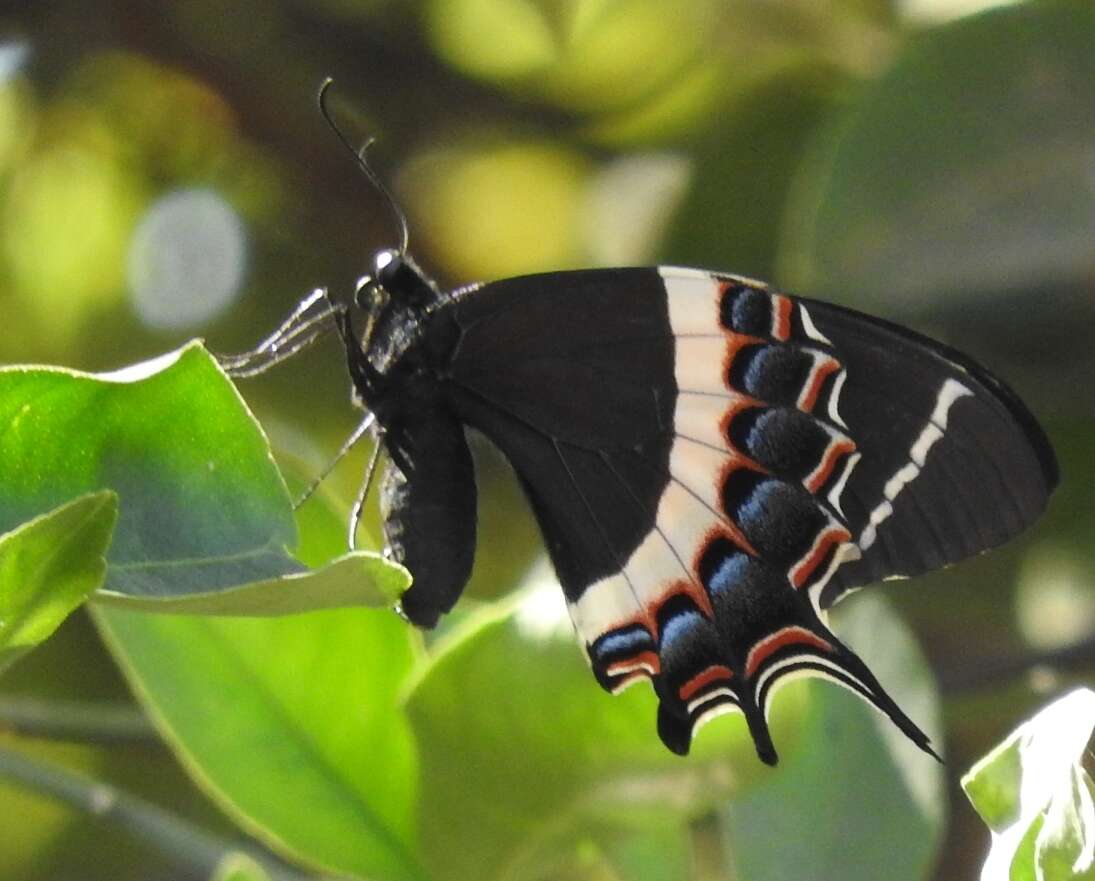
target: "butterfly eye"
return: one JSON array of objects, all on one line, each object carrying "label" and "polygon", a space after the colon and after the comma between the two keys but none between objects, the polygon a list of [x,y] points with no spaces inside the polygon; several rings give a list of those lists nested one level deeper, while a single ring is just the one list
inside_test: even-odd
[{"label": "butterfly eye", "polygon": [[370,276],[362,276],[356,286],[354,296],[354,303],[357,308],[368,313],[377,313],[389,299],[389,294],[382,286],[378,280]]}]

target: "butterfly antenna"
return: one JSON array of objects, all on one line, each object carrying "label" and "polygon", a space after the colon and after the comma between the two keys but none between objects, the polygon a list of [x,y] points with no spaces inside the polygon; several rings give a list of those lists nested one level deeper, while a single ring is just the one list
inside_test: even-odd
[{"label": "butterfly antenna", "polygon": [[328,76],[321,85],[318,94],[318,104],[322,116],[343,145],[350,151],[360,169],[371,183],[384,197],[397,220],[400,230],[400,245],[398,252],[401,257],[406,255],[409,239],[409,229],[406,216],[388,189],[367,161],[365,154],[375,139],[370,138],[360,150],[355,149],[334,119],[327,105],[327,94],[334,80]]},{"label": "butterfly antenna", "polygon": [[293,506],[294,511],[300,508],[315,492],[320,485],[331,473],[338,464],[361,439],[371,427],[375,421],[375,414],[370,412],[354,430],[341,447],[333,459],[311,483],[304,492],[295,502]]}]

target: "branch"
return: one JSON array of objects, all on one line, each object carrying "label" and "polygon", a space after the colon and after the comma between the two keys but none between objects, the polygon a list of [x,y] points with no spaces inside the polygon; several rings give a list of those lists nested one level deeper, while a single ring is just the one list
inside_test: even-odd
[{"label": "branch", "polygon": [[56,765],[29,758],[15,751],[0,747],[0,780],[8,780],[39,793],[50,796],[88,814],[110,820],[124,828],[136,838],[153,845],[204,877],[211,876],[222,860],[230,854],[244,852],[260,864],[272,881],[310,881],[309,877],[279,864],[269,856],[244,843],[212,835],[199,827],[147,801],[125,793],[113,786],[96,781]]},{"label": "branch", "polygon": [[962,694],[999,686],[1002,682],[1022,676],[1039,667],[1045,667],[1060,671],[1087,670],[1095,666],[1095,636],[1067,646],[1046,650],[1007,655],[982,661],[975,667],[942,669],[937,672],[940,690],[947,695]]},{"label": "branch", "polygon": [[158,734],[145,715],[136,707],[127,704],[45,699],[5,695],[0,698],[0,730],[20,735],[62,740],[108,744],[141,742],[146,743],[159,743]]}]

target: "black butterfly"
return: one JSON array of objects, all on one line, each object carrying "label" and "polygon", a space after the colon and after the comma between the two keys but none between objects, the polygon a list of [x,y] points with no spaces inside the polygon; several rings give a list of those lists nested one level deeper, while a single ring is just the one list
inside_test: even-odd
[{"label": "black butterfly", "polygon": [[1054,452],[1036,420],[1008,387],[966,356],[904,328],[836,306],[771,292],[764,284],[732,275],[668,267],[551,272],[442,292],[406,255],[406,224],[400,249],[381,251],[350,306],[333,305],[318,291],[259,350],[224,361],[234,375],[257,373],[304,347],[333,325],[344,342],[356,400],[370,413],[353,440],[370,428],[388,457],[380,491],[388,549],[415,576],[400,605],[410,622],[429,628],[458,600],[471,571],[476,537],[476,484],[464,429],[478,429],[509,459],[530,501],[597,682],[614,693],[646,677],[659,695],[658,734],[669,749],[684,755],[699,724],[723,712],[742,711],[762,761],[777,761],[765,718],[775,689],[793,674],[819,675],[846,686],[886,714],[915,744],[934,755],[927,737],[896,705],[863,662],[826,627],[825,610],[856,587],[942,567],[1007,541],[1035,521],[1058,479]]}]

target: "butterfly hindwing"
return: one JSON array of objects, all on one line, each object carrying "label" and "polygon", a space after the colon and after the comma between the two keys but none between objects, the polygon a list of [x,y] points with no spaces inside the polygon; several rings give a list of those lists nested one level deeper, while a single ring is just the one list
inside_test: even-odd
[{"label": "butterfly hindwing", "polygon": [[[557,273],[512,279],[457,293],[449,307],[460,336],[445,378],[448,405],[460,420],[480,430],[509,458],[528,494],[597,680],[612,692],[648,677],[660,699],[658,731],[671,750],[684,753],[698,725],[721,712],[742,711],[764,761],[776,760],[766,721],[771,696],[780,683],[798,674],[823,675],[861,694],[925,750],[928,740],[886,694],[869,670],[824,624],[821,610],[850,588],[889,575],[906,575],[943,565],[1006,540],[1040,512],[1053,482],[1051,451],[1022,405],[985,372],[925,339],[853,313],[770,292],[758,282],[690,270],[629,269]],[[974,480],[993,489],[978,497]]]}]

